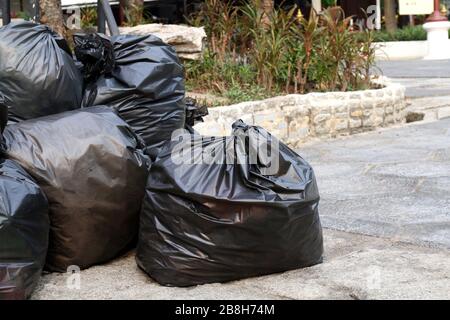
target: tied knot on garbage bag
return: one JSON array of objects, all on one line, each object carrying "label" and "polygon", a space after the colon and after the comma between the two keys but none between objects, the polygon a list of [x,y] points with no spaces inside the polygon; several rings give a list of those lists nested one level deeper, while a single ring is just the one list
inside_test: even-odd
[{"label": "tied knot on garbage bag", "polygon": [[201,104],[195,99],[190,97],[186,97],[185,99],[186,109],[186,126],[193,127],[195,124],[203,122],[203,117],[207,116],[209,113],[206,105],[205,104]]},{"label": "tied knot on garbage bag", "polygon": [[73,38],[75,46],[75,54],[77,58],[83,65],[83,75],[86,81],[93,81],[103,74],[110,75],[115,66],[114,50],[113,46],[108,37],[101,34],[75,34]]}]

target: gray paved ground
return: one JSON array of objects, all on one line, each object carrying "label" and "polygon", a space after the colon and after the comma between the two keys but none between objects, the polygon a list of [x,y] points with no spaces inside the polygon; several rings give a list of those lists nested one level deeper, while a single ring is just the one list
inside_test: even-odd
[{"label": "gray paved ground", "polygon": [[408,60],[404,61],[377,61],[377,68],[381,73],[381,74],[390,78],[399,83],[403,84],[406,88],[406,95],[411,98],[422,97],[450,96],[450,60],[424,61],[426,60]]},{"label": "gray paved ground", "polygon": [[377,66],[382,70],[384,75],[393,78],[450,78],[450,60],[404,60],[400,61],[378,61]]},{"label": "gray paved ground", "polygon": [[412,125],[399,129],[389,129],[338,140],[332,140],[307,147],[302,152],[310,161],[317,172],[322,199],[321,213],[324,226],[335,229],[391,238],[419,244],[426,244],[450,248],[450,119],[425,124]]},{"label": "gray paved ground", "polygon": [[374,68],[374,72],[383,74],[393,80],[393,82],[400,83],[406,87],[406,94],[408,105],[407,112],[424,114],[424,121],[432,121],[450,117],[450,60],[427,61],[423,60],[409,60],[405,61],[377,61],[377,68]]},{"label": "gray paved ground", "polygon": [[322,198],[320,207],[322,220],[325,227],[325,260],[323,264],[305,269],[224,284],[213,284],[189,288],[168,288],[160,286],[150,279],[137,268],[131,253],[108,264],[91,268],[81,272],[81,290],[68,289],[66,285],[67,276],[63,274],[51,274],[44,276],[33,299],[204,299],[353,299],[450,299],[450,118],[432,123],[411,125],[401,128],[387,129],[335,140],[309,144],[300,150],[301,154],[312,163],[316,171]]}]

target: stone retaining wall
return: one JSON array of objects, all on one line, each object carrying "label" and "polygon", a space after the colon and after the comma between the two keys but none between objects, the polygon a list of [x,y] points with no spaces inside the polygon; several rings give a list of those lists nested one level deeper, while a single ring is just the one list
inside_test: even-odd
[{"label": "stone retaining wall", "polygon": [[315,137],[335,137],[341,135],[347,135],[405,122],[406,113],[405,90],[403,86],[384,81],[385,87],[380,89],[350,92],[313,93],[302,95],[290,95],[271,98],[266,100],[246,102],[230,106],[210,108],[204,123],[196,124],[195,129],[203,135],[221,136],[230,134],[232,123],[236,120],[241,119],[247,123],[261,126],[286,143],[295,146]]}]

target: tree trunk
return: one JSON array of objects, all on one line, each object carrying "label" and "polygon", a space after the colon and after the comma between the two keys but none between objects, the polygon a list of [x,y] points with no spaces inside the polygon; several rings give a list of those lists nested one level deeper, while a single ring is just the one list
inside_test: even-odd
[{"label": "tree trunk", "polygon": [[62,11],[61,6],[61,0],[39,0],[40,14],[40,22],[43,24],[49,25],[54,31],[58,33],[62,36],[66,36],[66,30],[64,24]]},{"label": "tree trunk", "polygon": [[397,29],[396,7],[396,0],[384,0],[384,8],[385,14],[386,30],[389,32],[395,32]]}]

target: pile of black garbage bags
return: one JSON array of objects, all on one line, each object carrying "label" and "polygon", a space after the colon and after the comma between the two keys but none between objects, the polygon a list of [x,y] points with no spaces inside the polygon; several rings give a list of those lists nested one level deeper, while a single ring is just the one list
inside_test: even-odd
[{"label": "pile of black garbage bags", "polygon": [[310,266],[321,262],[323,250],[322,233],[318,211],[319,194],[313,170],[301,157],[263,129],[237,120],[229,137],[207,137],[197,134],[191,127],[208,112],[185,98],[183,68],[173,48],[153,36],[107,36],[100,34],[78,34],[74,36],[74,55],[65,41],[47,26],[21,21],[0,28],[0,126],[2,130],[0,164],[0,299],[25,299],[30,297],[44,271],[65,272],[74,265],[82,269],[109,261],[137,246],[137,265],[162,285],[187,286],[232,280]]}]

